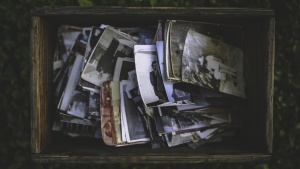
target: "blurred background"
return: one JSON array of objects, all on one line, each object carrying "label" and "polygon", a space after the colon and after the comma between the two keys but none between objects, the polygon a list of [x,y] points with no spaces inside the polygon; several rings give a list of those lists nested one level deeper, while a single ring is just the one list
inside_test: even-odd
[{"label": "blurred background", "polygon": [[[290,0],[288,1],[280,0],[197,0],[88,0],[1,0],[0,5],[0,105],[0,117],[1,121],[0,126],[0,169],[35,168],[39,169],[80,168],[118,168],[122,169],[129,168],[141,168],[145,169],[156,168],[183,168],[187,169],[200,168],[236,168],[240,169],[249,168],[263,169],[274,168],[300,168],[300,116],[299,112],[300,106],[299,102],[300,90],[300,4],[299,0]],[[275,74],[274,107],[274,142],[273,153],[271,161],[267,163],[251,164],[203,164],[191,165],[179,164],[174,165],[118,164],[99,164],[95,165],[81,164],[36,164],[31,161],[30,142],[30,130],[31,126],[30,119],[30,30],[31,21],[30,9],[37,6],[137,6],[204,7],[237,7],[260,8],[269,8],[275,10],[276,20]]]}]

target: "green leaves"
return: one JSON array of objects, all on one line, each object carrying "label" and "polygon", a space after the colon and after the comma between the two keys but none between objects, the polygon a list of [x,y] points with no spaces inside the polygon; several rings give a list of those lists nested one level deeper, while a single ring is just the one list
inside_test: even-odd
[{"label": "green leaves", "polygon": [[92,2],[89,0],[77,0],[80,6],[94,6],[93,2]]}]

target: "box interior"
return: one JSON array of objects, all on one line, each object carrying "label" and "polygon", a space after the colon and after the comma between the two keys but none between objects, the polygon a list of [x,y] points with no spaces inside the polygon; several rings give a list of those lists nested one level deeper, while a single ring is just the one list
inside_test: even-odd
[{"label": "box interior", "polygon": [[[46,31],[39,32],[42,37],[49,37],[43,39],[47,45],[47,50],[43,51],[48,55],[40,55],[41,62],[49,61],[50,64],[44,64],[47,78],[42,79],[42,84],[46,84],[50,90],[42,91],[41,95],[46,98],[47,104],[52,105],[45,108],[45,112],[38,112],[45,114],[44,119],[37,119],[46,127],[39,129],[43,135],[34,139],[42,139],[41,144],[34,153],[49,154],[68,154],[98,156],[102,154],[108,155],[133,153],[138,156],[140,154],[158,154],[166,156],[174,154],[219,154],[242,154],[261,153],[268,154],[267,135],[266,131],[268,127],[266,123],[268,114],[268,99],[269,101],[267,79],[269,78],[268,67],[270,56],[268,49],[268,32],[270,25],[270,17],[256,16],[248,16],[238,17],[216,15],[214,16],[186,14],[159,14],[155,15],[113,14],[108,14],[99,15],[59,15],[39,16],[40,20],[48,24],[40,24]],[[116,148],[105,145],[102,140],[90,138],[71,138],[55,132],[51,131],[52,123],[56,106],[51,99],[51,94],[52,88],[50,79],[52,78],[52,61],[58,26],[64,24],[83,26],[93,26],[103,24],[101,23],[117,26],[127,27],[132,26],[145,26],[152,25],[156,26],[158,20],[166,20],[173,19],[215,23],[232,24],[242,26],[245,31],[244,60],[246,83],[246,89],[247,99],[241,114],[244,126],[240,130],[237,139],[229,142],[211,143],[198,148],[199,149],[192,149],[185,145],[181,146],[164,149],[152,149],[150,144],[121,147]],[[43,118],[39,116],[36,118]]]}]

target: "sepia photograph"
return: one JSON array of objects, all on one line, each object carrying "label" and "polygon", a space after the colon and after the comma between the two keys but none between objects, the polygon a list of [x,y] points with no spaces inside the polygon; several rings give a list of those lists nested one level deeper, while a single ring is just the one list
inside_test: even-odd
[{"label": "sepia photograph", "polygon": [[243,36],[242,29],[238,26],[219,24],[200,22],[189,21],[177,20],[169,20],[169,54],[168,58],[169,58],[172,70],[173,76],[178,79],[181,79],[181,67],[182,57],[186,39],[187,33],[190,29],[194,31],[198,32],[202,34],[225,42],[235,46],[241,47]]},{"label": "sepia photograph", "polygon": [[133,48],[136,42],[132,40],[120,33],[121,32],[111,27],[109,25],[104,31],[101,36],[92,53],[82,73],[81,78],[99,87],[103,82],[108,80],[112,80],[114,68],[118,57],[133,57]]},{"label": "sepia photograph", "polygon": [[121,118],[120,101],[120,82],[118,81],[110,81],[109,83],[111,98],[111,112],[112,124],[114,125],[115,133],[115,138],[114,140],[117,145],[120,144],[125,143],[122,141],[121,126]]},{"label": "sepia photograph", "polygon": [[171,62],[170,45],[170,20],[167,20],[165,23],[164,37],[165,41],[164,47],[165,55],[165,66],[164,64],[166,75],[167,81],[179,81],[181,80],[180,77],[176,77],[173,72],[172,62]]},{"label": "sepia photograph", "polygon": [[114,120],[112,117],[112,100],[110,84],[108,81],[105,81],[101,86],[101,97],[100,101],[101,101],[100,107],[101,115],[101,125],[102,137],[105,144],[111,146],[116,146],[116,132],[115,127],[113,121]]},{"label": "sepia photograph", "polygon": [[228,44],[221,41],[202,34],[194,31],[190,29],[187,34],[182,59],[182,81],[218,91],[239,97],[246,98],[245,91],[245,82],[243,70],[243,51],[239,48]]}]

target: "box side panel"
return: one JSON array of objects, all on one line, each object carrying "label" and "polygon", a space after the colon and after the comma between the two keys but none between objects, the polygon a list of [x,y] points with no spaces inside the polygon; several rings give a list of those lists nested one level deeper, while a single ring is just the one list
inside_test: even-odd
[{"label": "box side panel", "polygon": [[[95,25],[99,25],[99,22],[103,23],[108,24],[114,23],[114,26],[124,25],[131,26],[136,26],[141,23],[145,25],[150,22],[157,22],[158,19],[163,20],[171,19],[209,22],[213,21],[214,22],[222,23],[233,24],[237,22],[245,22],[245,17],[250,18],[263,17],[267,16],[274,15],[274,11],[269,9],[261,9],[239,8],[211,8],[191,7],[187,8],[181,7],[40,7],[32,9],[32,14],[36,16],[41,16],[59,24],[66,24],[67,21],[68,24],[85,25],[91,24]],[[223,22],[224,18],[227,21]],[[232,20],[228,20],[229,17]],[[89,18],[88,20],[85,18]]]},{"label": "box side panel", "polygon": [[258,148],[262,152],[269,152],[272,140],[272,123],[273,90],[273,84],[274,48],[273,44],[274,40],[274,33],[271,27],[270,18],[272,17],[267,17],[260,20],[250,23],[246,26],[245,41],[245,70],[247,97],[247,102],[245,108],[244,116],[245,122],[245,140],[248,144]]},{"label": "box side panel", "polygon": [[31,145],[33,153],[38,153],[42,151],[49,142],[50,130],[49,113],[51,109],[51,85],[52,79],[51,75],[52,71],[52,65],[50,60],[50,56],[51,50],[49,42],[51,41],[52,36],[49,30],[49,25],[46,21],[39,17],[32,17],[31,40],[31,113],[32,117],[31,126]]},{"label": "box side panel", "polygon": [[185,14],[194,15],[204,15],[225,16],[237,17],[250,16],[269,16],[274,15],[274,11],[269,9],[242,8],[234,8],[230,7],[226,8],[222,7],[223,8],[213,7],[188,7],[190,8],[184,7],[77,7],[73,6],[65,7],[53,7],[47,6],[49,7],[39,7],[32,10],[33,15],[41,16],[62,15],[103,15],[108,14],[112,15],[119,14],[128,14],[141,15],[139,14],[155,15],[159,14],[164,15],[187,15]]},{"label": "box side panel", "polygon": [[114,154],[116,155],[107,155],[105,154],[97,156],[74,156],[49,154],[45,155],[38,154],[34,156],[34,161],[43,163],[44,162],[51,163],[49,162],[68,163],[129,163],[127,162],[134,163],[150,163],[159,164],[182,163],[255,163],[262,162],[270,160],[270,155],[258,154],[250,154],[228,155],[222,155],[190,154],[192,153],[184,154],[175,154],[166,156],[157,154],[156,155],[142,154],[137,155],[133,152],[126,155]]},{"label": "box side panel", "polygon": [[268,80],[267,78],[267,83],[266,90],[267,88],[266,95],[268,96],[266,99],[267,106],[266,121],[266,135],[267,147],[267,151],[272,154],[273,144],[273,109],[274,79],[274,68],[275,48],[275,18],[271,17],[269,21],[268,37],[267,39],[268,55],[269,55],[266,59],[267,66],[268,68],[266,73],[267,73]]}]

